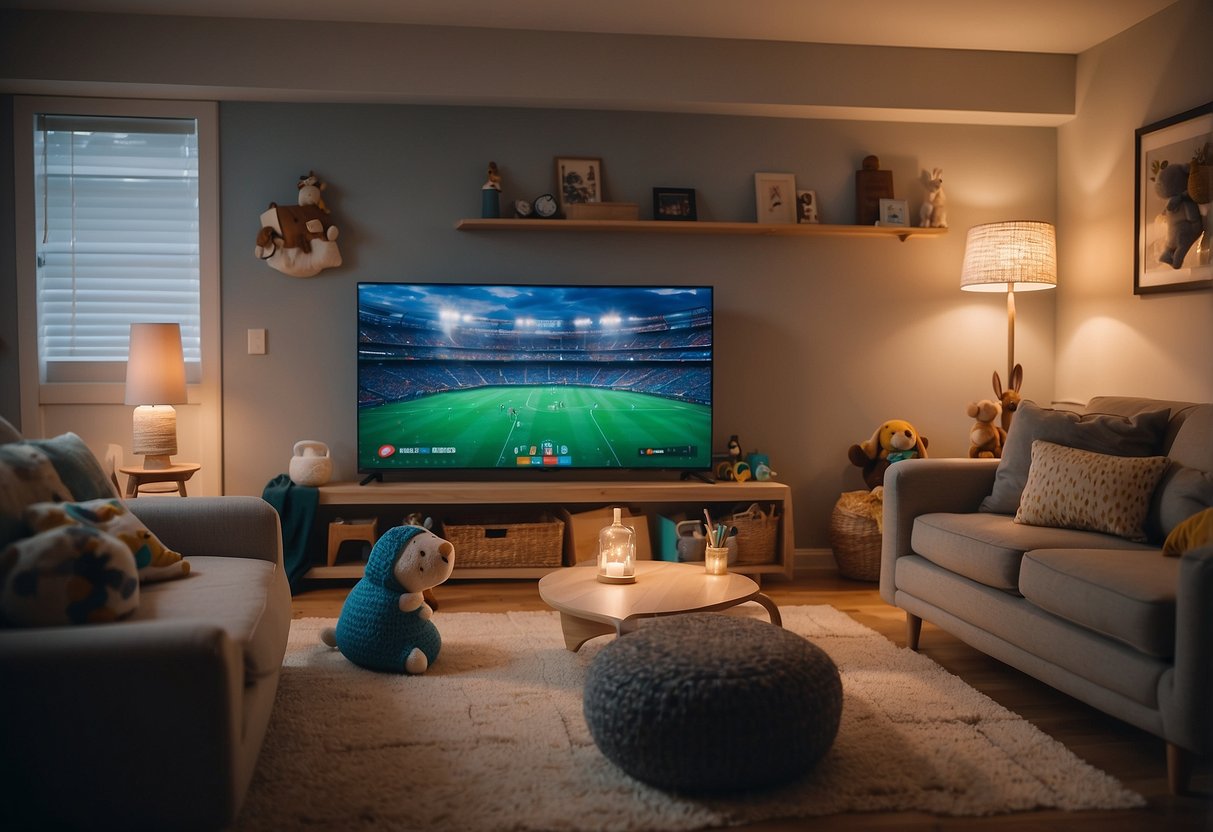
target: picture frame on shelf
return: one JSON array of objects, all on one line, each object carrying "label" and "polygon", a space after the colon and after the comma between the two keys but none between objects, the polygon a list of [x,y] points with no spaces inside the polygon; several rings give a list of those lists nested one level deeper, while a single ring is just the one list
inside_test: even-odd
[{"label": "picture frame on shelf", "polygon": [[879,202],[880,219],[879,224],[883,226],[907,227],[909,223],[908,205],[906,200],[881,198]]},{"label": "picture frame on shelf", "polygon": [[799,224],[815,224],[820,223],[817,195],[815,190],[797,190],[796,219]]},{"label": "picture frame on shelf", "polygon": [[595,203],[605,201],[602,174],[602,160],[598,157],[584,157],[563,156],[555,158],[557,197],[561,211],[564,212],[569,204],[582,203]]},{"label": "picture frame on shelf", "polygon": [[1213,288],[1213,110],[1213,102],[1201,106],[1137,129],[1135,133],[1135,204],[1134,295]]},{"label": "picture frame on shelf", "polygon": [[754,174],[756,205],[756,222],[761,223],[796,223],[796,190],[794,173],[759,172]]},{"label": "picture frame on shelf", "polygon": [[662,187],[654,187],[652,191],[653,195],[653,214],[654,220],[665,221],[697,221],[696,191],[692,188]]}]

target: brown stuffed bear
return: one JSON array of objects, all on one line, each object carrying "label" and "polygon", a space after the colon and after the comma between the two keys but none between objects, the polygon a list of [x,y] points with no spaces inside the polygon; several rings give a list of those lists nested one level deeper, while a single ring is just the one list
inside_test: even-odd
[{"label": "brown stuffed bear", "polygon": [[862,469],[865,483],[870,490],[882,485],[884,474],[890,464],[909,458],[927,458],[928,440],[920,435],[909,422],[902,420],[889,420],[878,427],[871,438],[848,448],[848,458],[851,463]]},{"label": "brown stuffed bear", "polygon": [[1005,442],[1006,432],[994,422],[999,419],[1002,409],[1000,403],[989,399],[969,403],[966,410],[967,415],[976,420],[970,430],[970,439],[969,458],[1001,458],[1002,449]]}]

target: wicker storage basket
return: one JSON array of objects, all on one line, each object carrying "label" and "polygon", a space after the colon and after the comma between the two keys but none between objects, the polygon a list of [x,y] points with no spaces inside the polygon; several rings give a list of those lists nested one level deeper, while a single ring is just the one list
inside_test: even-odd
[{"label": "wicker storage basket", "polygon": [[535,522],[499,522],[448,521],[443,523],[443,535],[455,546],[455,564],[457,568],[478,567],[560,567],[563,561],[563,536],[564,524],[562,520],[545,515]]},{"label": "wicker storage basket", "polygon": [[829,530],[830,543],[840,574],[851,579],[867,581],[878,581],[880,575],[882,534],[872,514],[872,500],[876,499],[867,490],[843,493],[832,511]]},{"label": "wicker storage basket", "polygon": [[734,514],[729,522],[737,531],[736,536],[738,553],[737,564],[750,564],[773,563],[776,558],[776,538],[779,521],[773,504],[765,514],[756,503],[745,510]]}]

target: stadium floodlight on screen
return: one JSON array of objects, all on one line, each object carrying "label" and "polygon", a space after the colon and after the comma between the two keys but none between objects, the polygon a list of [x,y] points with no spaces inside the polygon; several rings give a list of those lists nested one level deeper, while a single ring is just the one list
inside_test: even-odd
[{"label": "stadium floodlight on screen", "polygon": [[703,286],[605,286],[359,283],[357,300],[358,466],[361,474],[544,470],[549,471],[707,471],[711,469],[713,326],[712,288]]}]

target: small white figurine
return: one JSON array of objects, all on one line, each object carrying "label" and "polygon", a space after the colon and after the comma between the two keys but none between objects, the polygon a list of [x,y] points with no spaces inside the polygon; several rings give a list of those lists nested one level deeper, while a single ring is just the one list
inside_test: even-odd
[{"label": "small white figurine", "polygon": [[920,227],[928,227],[947,228],[946,196],[943,190],[942,168],[934,168],[927,183],[927,192],[926,199],[920,210]]}]

